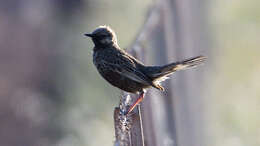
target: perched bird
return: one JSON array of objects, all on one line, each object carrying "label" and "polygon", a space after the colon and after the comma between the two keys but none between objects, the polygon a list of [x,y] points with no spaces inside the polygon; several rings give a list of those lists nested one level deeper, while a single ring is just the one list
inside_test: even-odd
[{"label": "perched bird", "polygon": [[127,114],[133,110],[137,104],[138,104],[144,99],[145,89],[152,87],[164,91],[164,88],[160,84],[160,82],[166,80],[167,76],[177,71],[189,68],[194,67],[204,62],[206,58],[203,56],[199,56],[182,61],[176,62],[161,66],[146,66],[138,60],[119,47],[117,43],[117,38],[114,32],[110,27],[106,26],[100,26],[91,33],[84,35],[91,38],[94,44],[93,53],[93,62],[101,76],[114,86],[126,92],[135,93],[140,95],[133,105],[131,105],[129,109],[125,114]]}]

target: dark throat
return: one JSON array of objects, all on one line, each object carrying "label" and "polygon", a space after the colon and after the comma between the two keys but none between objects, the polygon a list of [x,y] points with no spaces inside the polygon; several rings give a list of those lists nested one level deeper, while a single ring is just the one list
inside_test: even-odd
[{"label": "dark throat", "polygon": [[115,46],[117,46],[117,44],[116,44],[113,42],[112,42],[108,44],[106,43],[107,44],[101,43],[101,42],[97,40],[93,40],[94,44],[95,44],[95,48],[98,49],[102,49],[109,48]]}]

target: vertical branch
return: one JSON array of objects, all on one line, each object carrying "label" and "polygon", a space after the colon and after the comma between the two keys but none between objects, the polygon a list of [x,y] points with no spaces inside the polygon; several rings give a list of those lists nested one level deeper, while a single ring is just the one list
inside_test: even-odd
[{"label": "vertical branch", "polygon": [[116,136],[115,146],[144,146],[143,134],[141,118],[139,112],[134,112],[127,115],[121,114],[123,113],[128,109],[131,102],[131,98],[130,95],[126,94],[123,94],[120,100],[120,104],[118,108],[117,106],[114,111],[115,134]]},{"label": "vertical branch", "polygon": [[115,142],[115,146],[129,146],[131,145],[130,132],[129,130],[132,124],[133,123],[129,120],[131,119],[127,119],[126,115],[123,115],[122,112],[127,111],[127,108],[130,103],[130,99],[131,100],[129,95],[125,94],[124,96],[123,94],[120,100],[120,104],[118,108],[117,106],[114,111],[114,121],[116,141]]},{"label": "vertical branch", "polygon": [[[115,146],[145,146],[144,139],[143,127],[142,124],[143,124],[142,119],[141,108],[138,104],[138,108],[132,111],[132,113],[131,113],[126,116],[121,113],[125,112],[132,105],[134,100],[136,100],[136,96],[131,96],[126,93],[123,93],[120,100],[119,107],[116,107],[114,111],[115,135],[116,137]],[[156,8],[152,8],[154,9],[151,9],[143,26],[143,27],[137,36],[136,39],[132,45],[130,51],[132,55],[140,60],[144,60],[143,53],[144,55],[144,51],[141,45],[151,33],[155,28],[155,27],[158,23],[158,11]]]}]

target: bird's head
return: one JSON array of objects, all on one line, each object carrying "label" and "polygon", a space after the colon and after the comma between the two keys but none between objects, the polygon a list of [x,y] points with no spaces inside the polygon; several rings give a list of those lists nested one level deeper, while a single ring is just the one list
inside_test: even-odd
[{"label": "bird's head", "polygon": [[99,26],[99,27],[95,29],[92,33],[88,34],[84,34],[86,35],[84,36],[91,37],[92,41],[94,42],[95,46],[106,46],[110,45],[117,44],[117,40],[116,36],[114,32],[110,27],[106,26]]}]

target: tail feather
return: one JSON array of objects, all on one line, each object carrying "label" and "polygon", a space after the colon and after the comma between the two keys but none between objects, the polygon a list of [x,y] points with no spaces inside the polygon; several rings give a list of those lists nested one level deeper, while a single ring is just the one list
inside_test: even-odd
[{"label": "tail feather", "polygon": [[151,73],[151,77],[155,79],[154,80],[158,82],[158,81],[162,81],[161,80],[160,78],[165,79],[166,76],[171,74],[175,72],[175,71],[182,70],[190,68],[195,67],[203,63],[206,59],[206,57],[204,56],[199,56],[192,58],[182,61],[168,64],[164,66],[160,67],[158,71],[153,73],[152,75]]},{"label": "tail feather", "polygon": [[199,56],[192,58],[179,62],[172,63],[167,65],[163,67],[162,72],[172,71],[176,71],[185,69],[195,67],[198,65],[202,64],[205,61],[206,57],[202,56]]},{"label": "tail feather", "polygon": [[167,76],[179,70],[182,70],[190,68],[195,67],[202,64],[206,59],[206,57],[202,56],[198,56],[196,57],[192,57],[194,58],[187,59],[183,61],[172,63],[162,66],[146,66],[144,70],[143,70],[147,76],[148,75],[152,80],[153,84],[152,86],[162,91],[164,91],[164,89],[160,84],[160,83],[168,78]]}]

